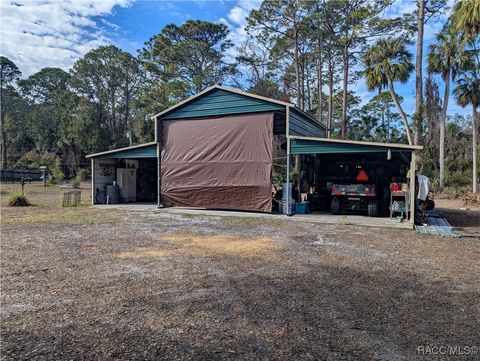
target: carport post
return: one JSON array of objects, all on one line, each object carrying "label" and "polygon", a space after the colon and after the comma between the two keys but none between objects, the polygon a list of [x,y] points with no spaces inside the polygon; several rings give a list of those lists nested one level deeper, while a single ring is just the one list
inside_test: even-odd
[{"label": "carport post", "polygon": [[161,208],[161,179],[160,181],[161,173],[161,169],[160,150],[160,145],[157,141],[157,202],[158,208]]},{"label": "carport post", "polygon": [[91,158],[91,204],[94,205],[95,203],[95,165],[94,158]]},{"label": "carport post", "polygon": [[410,175],[410,197],[409,195],[410,201],[410,222],[413,228],[414,224],[415,212],[416,201],[415,196],[415,191],[416,169],[416,153],[414,149],[411,154]]},{"label": "carport post", "polygon": [[163,204],[161,202],[161,142],[162,136],[161,132],[162,128],[161,129],[161,124],[157,124],[160,122],[159,121],[158,117],[154,118],[155,135],[155,139],[157,143],[157,202],[158,208],[163,208]]},{"label": "carport post", "polygon": [[286,129],[287,147],[287,151],[286,172],[286,204],[287,210],[285,215],[290,216],[290,196],[289,191],[290,187],[289,186],[290,182],[289,178],[290,160],[290,137],[289,133],[290,111],[290,107],[286,105]]}]

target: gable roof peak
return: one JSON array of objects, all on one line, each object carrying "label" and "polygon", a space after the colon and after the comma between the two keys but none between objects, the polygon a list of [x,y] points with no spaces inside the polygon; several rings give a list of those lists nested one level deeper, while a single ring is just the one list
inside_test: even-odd
[{"label": "gable roof peak", "polygon": [[221,90],[232,93],[267,102],[275,104],[282,105],[286,107],[294,107],[293,103],[286,102],[265,97],[243,91],[235,88],[223,86],[218,84],[215,84],[192,96],[163,111],[156,114],[151,117],[153,119],[166,114],[188,103],[193,101],[198,98],[214,90]]}]

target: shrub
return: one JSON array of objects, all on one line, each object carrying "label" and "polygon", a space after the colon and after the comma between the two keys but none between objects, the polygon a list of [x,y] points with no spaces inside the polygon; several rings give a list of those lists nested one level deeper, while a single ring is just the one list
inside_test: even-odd
[{"label": "shrub", "polygon": [[19,190],[13,190],[9,195],[9,199],[8,206],[13,207],[22,207],[31,205],[27,198],[26,194]]},{"label": "shrub", "polygon": [[466,190],[465,187],[455,186],[451,186],[449,187],[445,187],[441,193],[439,194],[439,198],[450,199],[456,199],[460,198],[464,194]]},{"label": "shrub", "polygon": [[87,169],[80,168],[77,172],[75,177],[72,180],[72,187],[75,188],[80,188],[81,182],[84,181],[88,180],[90,176],[90,174]]},{"label": "shrub", "polygon": [[470,185],[472,177],[472,170],[470,169],[464,169],[466,170],[448,171],[446,173],[446,183],[455,187],[464,187]]},{"label": "shrub", "polygon": [[60,166],[61,162],[60,158],[56,154],[48,152],[40,153],[34,150],[31,150],[24,155],[20,160],[18,165],[21,166],[32,169],[39,169],[40,166],[47,166],[48,180],[47,184],[58,184],[63,180],[64,176]]},{"label": "shrub", "polygon": [[79,168],[76,174],[76,175],[75,179],[76,177],[80,182],[84,181],[88,181],[90,178],[90,173],[88,169],[80,168]]},{"label": "shrub", "polygon": [[480,193],[476,193],[466,192],[462,197],[463,203],[468,206],[480,206]]}]

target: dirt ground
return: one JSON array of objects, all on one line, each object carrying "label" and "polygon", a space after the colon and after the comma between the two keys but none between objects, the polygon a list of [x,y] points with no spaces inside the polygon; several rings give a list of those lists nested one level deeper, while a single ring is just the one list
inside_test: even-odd
[{"label": "dirt ground", "polygon": [[450,224],[456,227],[457,230],[464,232],[467,234],[473,234],[480,237],[480,207],[476,206],[465,206],[460,199],[435,199],[436,209],[445,214]]},{"label": "dirt ground", "polygon": [[[9,186],[2,186],[1,255],[1,354],[3,360],[135,360],[172,359],[177,360],[256,359],[358,360],[443,360],[449,357],[425,352],[425,347],[472,347],[469,352],[478,352],[480,336],[480,238],[446,238],[417,234],[409,230],[367,228],[343,225],[323,225],[248,218],[185,216],[154,212],[124,212],[87,207],[89,189],[83,189],[84,204],[79,208],[61,208],[61,189],[26,185],[34,207],[15,209],[4,207]],[[451,356],[455,360],[475,360],[479,354]]]}]

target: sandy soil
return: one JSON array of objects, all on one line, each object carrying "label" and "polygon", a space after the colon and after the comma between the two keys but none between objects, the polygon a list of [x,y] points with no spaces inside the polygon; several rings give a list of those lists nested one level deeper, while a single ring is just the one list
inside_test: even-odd
[{"label": "sandy soil", "polygon": [[[1,359],[67,360],[86,359],[124,360],[145,359],[210,360],[214,359],[411,360],[440,360],[438,356],[417,354],[418,346],[479,346],[480,326],[480,240],[476,238],[443,238],[417,234],[412,231],[366,228],[343,225],[296,224],[247,218],[222,218],[92,209],[87,207],[66,210],[57,206],[59,189],[31,189],[31,199],[39,206],[21,210],[2,207],[1,251]],[[454,360],[473,359],[479,355],[455,356]]]},{"label": "sandy soil", "polygon": [[476,206],[467,206],[463,204],[462,200],[458,199],[435,199],[436,209],[444,214],[451,225],[464,234],[472,236],[480,237],[480,207]]}]

